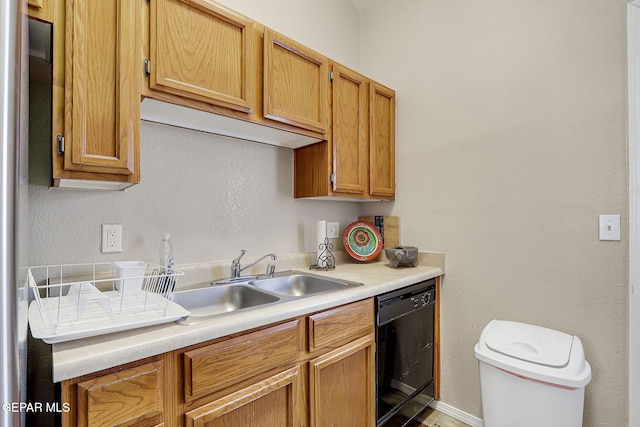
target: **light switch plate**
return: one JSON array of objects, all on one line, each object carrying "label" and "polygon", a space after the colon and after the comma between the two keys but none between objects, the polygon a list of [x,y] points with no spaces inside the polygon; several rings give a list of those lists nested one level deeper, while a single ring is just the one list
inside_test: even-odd
[{"label": "light switch plate", "polygon": [[122,224],[102,224],[102,243],[101,252],[104,253],[122,252]]},{"label": "light switch plate", "polygon": [[599,215],[599,240],[608,240],[619,241],[621,240],[620,225],[620,215]]},{"label": "light switch plate", "polygon": [[339,222],[327,222],[327,238],[339,238]]}]

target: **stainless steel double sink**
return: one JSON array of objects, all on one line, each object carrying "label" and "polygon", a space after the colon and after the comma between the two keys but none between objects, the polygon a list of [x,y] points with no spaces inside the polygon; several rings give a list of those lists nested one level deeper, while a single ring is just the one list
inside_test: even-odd
[{"label": "stainless steel double sink", "polygon": [[295,271],[278,272],[274,278],[261,278],[240,282],[202,287],[189,290],[175,292],[172,297],[173,301],[191,312],[188,318],[181,320],[181,324],[190,324],[222,314],[272,304],[329,292],[333,292],[364,285],[360,283],[331,278]]}]

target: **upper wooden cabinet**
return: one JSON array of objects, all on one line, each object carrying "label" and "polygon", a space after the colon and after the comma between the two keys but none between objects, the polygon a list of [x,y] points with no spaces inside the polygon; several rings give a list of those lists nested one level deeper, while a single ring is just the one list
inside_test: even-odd
[{"label": "upper wooden cabinet", "polygon": [[289,124],[323,134],[326,134],[328,111],[328,59],[306,47],[269,29],[264,30],[264,86],[263,90],[264,102],[264,116],[269,119]]},{"label": "upper wooden cabinet", "polygon": [[51,6],[53,13],[53,177],[54,185],[85,188],[123,189],[140,181],[140,117],[147,120],[291,148],[306,147],[295,152],[295,197],[335,196],[364,199],[372,198],[392,200],[395,196],[395,96],[394,92],[339,64],[332,64],[333,84],[329,76],[330,59],[210,0],[154,0],[150,2],[126,0],[31,0],[31,12]]},{"label": "upper wooden cabinet", "polygon": [[370,199],[393,200],[395,196],[395,92],[337,63],[332,63],[331,102],[331,122],[329,135],[327,141],[295,150],[294,171],[295,186],[294,193],[295,197],[345,197],[353,199]]},{"label": "upper wooden cabinet", "polygon": [[332,75],[332,122],[333,186],[334,193],[343,193],[364,196],[366,190],[368,166],[367,141],[367,113],[368,79],[361,75],[338,64],[334,64]]},{"label": "upper wooden cabinet", "polygon": [[370,85],[369,118],[369,126],[370,182],[369,192],[371,196],[383,198],[394,198],[395,192],[395,92],[392,90],[372,81]]},{"label": "upper wooden cabinet", "polygon": [[140,94],[138,74],[140,70],[138,54],[141,41],[139,36],[140,6],[128,0],[106,1],[84,0],[68,0],[65,7],[63,1],[56,4],[58,16],[65,16],[65,20],[57,19],[54,34],[54,58],[65,58],[64,62],[54,61],[53,109],[54,113],[54,159],[53,172],[55,185],[64,185],[63,180],[68,179],[114,183],[106,188],[122,188],[139,181],[139,160]]},{"label": "upper wooden cabinet", "polygon": [[151,5],[150,28],[150,88],[196,100],[248,113],[253,111],[254,95],[256,80],[256,56],[255,45],[257,41],[253,22],[242,16],[222,8],[209,0],[152,0]]}]

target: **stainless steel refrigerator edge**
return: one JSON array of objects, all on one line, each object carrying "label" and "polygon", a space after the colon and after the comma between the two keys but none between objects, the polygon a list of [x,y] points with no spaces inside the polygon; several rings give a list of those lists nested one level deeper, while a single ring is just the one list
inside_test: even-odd
[{"label": "stainless steel refrigerator edge", "polygon": [[1,215],[0,232],[1,236],[0,261],[0,380],[0,426],[25,426],[24,412],[18,409],[21,402],[26,402],[26,346],[28,306],[24,279],[28,257],[28,217],[27,213],[28,195],[28,149],[27,145],[28,105],[28,59],[27,6],[25,0],[3,0],[0,6],[0,136],[0,205]]}]

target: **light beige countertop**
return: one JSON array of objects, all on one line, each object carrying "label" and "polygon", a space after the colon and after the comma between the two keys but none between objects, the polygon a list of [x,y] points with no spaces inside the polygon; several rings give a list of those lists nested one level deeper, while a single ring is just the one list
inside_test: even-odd
[{"label": "light beige countertop", "polygon": [[[54,344],[52,348],[53,366],[53,381],[58,382],[217,338],[364,299],[444,274],[444,255],[436,253],[419,253],[419,266],[413,268],[409,267],[391,268],[388,261],[382,255],[378,261],[367,263],[358,263],[347,260],[338,263],[335,269],[327,272],[308,270],[310,255],[302,255],[279,257],[276,271],[293,270],[362,283],[362,286],[221,314],[196,324],[185,326],[175,322]],[[196,283],[206,282],[221,277],[220,265],[230,265],[230,261],[212,264],[176,267],[186,273],[184,282],[178,285],[178,290],[191,287]]]}]

